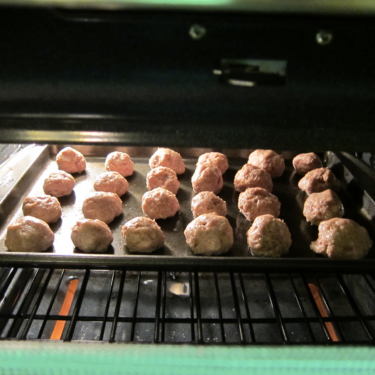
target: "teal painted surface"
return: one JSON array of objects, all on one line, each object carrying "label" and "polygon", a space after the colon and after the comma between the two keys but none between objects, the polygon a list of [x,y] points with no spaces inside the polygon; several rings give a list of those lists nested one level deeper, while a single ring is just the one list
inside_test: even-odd
[{"label": "teal painted surface", "polygon": [[258,375],[287,375],[302,374],[307,375],[344,374],[375,374],[374,349],[367,347],[302,347],[298,346],[288,347],[219,347],[116,344],[90,344],[86,343],[74,344],[50,343],[24,343],[0,342],[0,374],[16,375],[48,375],[83,374],[98,375],[108,374],[115,375],[119,374],[146,375],[174,375],[178,374],[195,375],[247,374]]}]

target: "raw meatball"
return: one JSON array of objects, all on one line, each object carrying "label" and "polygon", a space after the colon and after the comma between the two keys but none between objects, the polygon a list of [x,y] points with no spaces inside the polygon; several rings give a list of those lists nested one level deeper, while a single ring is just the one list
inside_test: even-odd
[{"label": "raw meatball", "polygon": [[70,147],[66,147],[59,152],[56,156],[56,161],[59,169],[65,171],[69,173],[79,173],[83,172],[86,168],[86,164],[85,157],[78,151]]},{"label": "raw meatball", "polygon": [[180,183],[178,179],[175,171],[170,168],[161,166],[153,169],[149,171],[146,177],[146,181],[147,187],[150,190],[157,188],[157,187],[161,187],[170,191],[174,194],[176,194],[180,186]]},{"label": "raw meatball", "polygon": [[124,195],[128,190],[129,185],[128,182],[120,173],[111,171],[109,172],[105,172],[99,175],[96,179],[94,184],[94,188],[96,191],[111,192],[116,194],[120,196]]},{"label": "raw meatball", "polygon": [[287,253],[292,243],[290,231],[284,221],[268,214],[257,217],[247,232],[247,243],[253,256],[275,257],[279,257]]},{"label": "raw meatball", "polygon": [[272,150],[258,149],[254,151],[249,155],[248,163],[266,171],[270,174],[272,178],[279,177],[283,174],[285,169],[285,165],[284,158],[279,154]]},{"label": "raw meatball", "polygon": [[113,240],[113,236],[111,231],[107,224],[100,220],[84,219],[76,222],[72,230],[71,237],[73,244],[79,249],[84,252],[91,252],[96,253],[105,251],[112,242]]},{"label": "raw meatball", "polygon": [[191,179],[192,185],[194,192],[211,191],[217,194],[222,189],[223,185],[223,178],[220,169],[212,165],[207,164],[203,165],[198,165]]},{"label": "raw meatball", "polygon": [[126,177],[132,175],[134,172],[134,164],[130,157],[127,153],[116,151],[107,155],[105,162],[105,167],[107,171],[113,171],[117,172],[123,176]]},{"label": "raw meatball", "polygon": [[299,182],[298,186],[301,190],[305,191],[308,195],[314,192],[320,192],[332,188],[337,188],[338,184],[337,180],[333,173],[330,169],[326,168],[318,168],[308,172]]},{"label": "raw meatball", "polygon": [[280,213],[280,202],[276,196],[266,190],[262,188],[247,188],[244,192],[240,193],[238,203],[238,207],[241,213],[245,216],[247,220],[252,221],[257,217],[261,215],[270,214],[276,217],[278,217]]},{"label": "raw meatball", "polygon": [[90,196],[84,200],[82,210],[85,218],[92,219],[97,219],[102,221],[108,224],[114,220],[114,218],[122,214],[123,210],[122,206],[122,202],[118,195],[114,193],[108,192],[95,192],[90,194]]},{"label": "raw meatball", "polygon": [[157,223],[153,220],[149,218],[145,217],[136,217],[123,225],[121,229],[123,239],[125,245],[130,252],[136,252],[149,253],[160,248],[164,245],[164,235],[161,229]]},{"label": "raw meatball", "polygon": [[144,214],[148,216],[152,219],[164,219],[175,216],[178,211],[179,211],[180,207],[179,203],[175,195],[171,192],[163,188],[157,188],[152,190],[145,193],[142,198],[142,209]]},{"label": "raw meatball", "polygon": [[75,180],[72,175],[66,172],[62,171],[52,172],[44,181],[43,189],[45,193],[52,196],[59,197],[66,196],[71,194],[75,185]]},{"label": "raw meatball", "polygon": [[250,164],[244,164],[240,170],[238,170],[234,178],[234,186],[235,190],[241,192],[245,190],[250,187],[261,187],[271,192],[273,188],[273,184],[272,179],[269,173],[262,169],[256,167]]},{"label": "raw meatball", "polygon": [[167,167],[172,169],[178,174],[183,174],[185,171],[185,165],[183,160],[180,154],[173,150],[166,148],[158,148],[156,152],[151,156],[149,161],[149,165],[151,169],[161,166]]},{"label": "raw meatball", "polygon": [[297,174],[303,175],[312,170],[317,168],[321,168],[322,167],[322,163],[319,157],[315,153],[309,152],[311,153],[303,153],[296,155],[293,159],[292,163],[295,170]]},{"label": "raw meatball", "polygon": [[359,259],[366,256],[373,244],[366,229],[354,221],[349,219],[339,218],[333,218],[320,223],[318,228],[319,232],[318,239],[310,244],[310,249],[317,253],[325,255],[333,259]]},{"label": "raw meatball", "polygon": [[194,196],[191,202],[191,208],[194,218],[195,218],[203,214],[212,213],[222,216],[226,216],[227,212],[227,206],[225,201],[216,195],[212,192],[205,191],[201,192]]},{"label": "raw meatball", "polygon": [[226,217],[217,215],[212,213],[201,215],[188,224],[184,232],[185,238],[188,245],[194,254],[201,255],[215,255],[225,253],[233,246],[233,230],[229,222]]},{"label": "raw meatball", "polygon": [[38,252],[45,251],[52,246],[54,239],[54,234],[46,222],[31,216],[26,216],[18,219],[12,224],[8,226],[5,241],[5,245],[9,251],[20,252]]},{"label": "raw meatball", "polygon": [[328,188],[327,190],[309,195],[304,203],[303,214],[308,222],[317,225],[322,221],[330,219],[336,217],[342,217],[344,213],[344,208],[342,203],[340,199],[335,192]]},{"label": "raw meatball", "polygon": [[32,216],[40,219],[48,223],[53,223],[57,222],[60,218],[62,213],[61,205],[57,198],[53,197],[54,196],[44,195],[46,196],[26,197],[24,200],[22,208],[24,216]]},{"label": "raw meatball", "polygon": [[199,156],[197,163],[197,166],[201,164],[211,164],[220,169],[221,173],[224,174],[227,170],[229,166],[227,157],[223,153],[215,152],[209,152],[203,154]]}]

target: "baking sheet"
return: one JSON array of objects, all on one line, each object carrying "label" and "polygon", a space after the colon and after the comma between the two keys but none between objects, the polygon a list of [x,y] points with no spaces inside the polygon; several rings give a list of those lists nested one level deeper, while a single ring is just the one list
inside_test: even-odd
[{"label": "baking sheet", "polygon": [[[86,172],[75,175],[76,185],[71,195],[60,199],[63,210],[62,218],[56,224],[50,225],[55,234],[54,246],[47,253],[72,256],[81,253],[73,244],[70,238],[71,230],[76,221],[83,218],[82,209],[82,204],[89,192],[94,192],[93,183],[97,175],[105,171],[104,162],[106,153],[115,149],[89,147],[82,150],[86,156],[87,164]],[[282,177],[274,180],[274,188],[273,193],[278,196],[282,204],[280,217],[285,220],[289,227],[292,235],[293,243],[289,253],[285,258],[313,258],[320,257],[312,252],[309,248],[309,243],[317,237],[316,227],[309,225],[305,220],[302,214],[302,210],[305,194],[296,187],[300,177],[295,175],[291,163],[291,153],[285,153],[286,159],[286,170]],[[140,256],[128,253],[122,242],[121,235],[121,227],[123,223],[137,216],[143,216],[141,208],[141,200],[143,193],[147,191],[146,184],[146,175],[149,170],[148,159],[152,153],[153,149],[137,149],[129,151],[135,163],[135,174],[127,178],[129,183],[129,192],[122,198],[124,210],[122,215],[115,219],[109,226],[113,232],[114,240],[106,254],[130,258]],[[190,209],[191,198],[194,194],[191,187],[191,177],[194,171],[196,158],[185,158],[186,170],[185,175],[179,176],[181,187],[177,195],[182,210],[173,218],[158,221],[166,237],[165,246],[152,254],[159,256],[170,256],[179,258],[194,257],[185,242],[183,232],[187,224],[193,219]],[[255,259],[249,253],[246,243],[246,232],[250,224],[239,212],[237,206],[238,194],[234,191],[232,182],[236,172],[247,160],[243,157],[232,157],[230,161],[230,168],[224,175],[224,187],[219,195],[228,203],[228,218],[234,230],[235,236],[235,243],[233,247],[224,257],[245,257]],[[22,201],[27,196],[43,194],[42,186],[45,178],[53,171],[58,170],[54,159],[57,147],[49,147],[50,154],[40,160],[31,167],[34,175],[32,182],[21,191],[17,192],[18,200],[11,214],[4,218],[0,234],[0,252],[7,252],[4,242],[7,226],[17,218],[22,216]],[[339,161],[331,154],[325,154],[326,162],[342,181],[342,188],[339,194],[347,211],[345,216],[353,219],[366,226],[372,238],[375,238],[374,224],[370,213],[364,207],[362,193],[357,191],[354,197],[347,187],[347,181],[350,177]],[[373,249],[367,257],[374,257]],[[199,150],[198,154],[207,151]],[[200,259],[208,257],[199,256]],[[239,155],[245,156],[246,152]],[[97,154],[102,156],[91,156]]]}]

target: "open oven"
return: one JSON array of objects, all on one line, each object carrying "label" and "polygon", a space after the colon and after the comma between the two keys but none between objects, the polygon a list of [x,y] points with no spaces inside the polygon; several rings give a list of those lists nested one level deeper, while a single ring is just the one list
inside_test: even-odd
[{"label": "open oven", "polygon": [[[262,7],[235,1],[232,8],[223,5],[159,8],[97,9],[93,8],[3,7],[0,13],[0,42],[2,54],[0,64],[0,124],[2,164],[0,170],[0,340],[129,343],[157,343],[271,345],[373,345],[375,338],[375,309],[374,246],[363,260],[329,260],[313,253],[308,247],[318,232],[306,223],[302,214],[304,195],[299,191],[291,160],[299,152],[314,151],[339,180],[342,187],[339,193],[345,207],[345,215],[363,225],[375,242],[374,100],[375,58],[371,48],[375,41],[375,26],[370,5],[362,1],[356,8],[335,8],[319,3],[316,8]],[[281,258],[262,258],[249,255],[245,235],[249,225],[237,210],[238,195],[233,189],[233,175],[246,161],[249,152],[256,148],[274,148],[286,158],[286,172],[274,182],[274,192],[282,203],[281,216],[289,226],[294,241],[289,254]],[[83,152],[87,161],[87,172],[76,177],[75,195],[60,199],[64,218],[51,227],[56,235],[53,249],[43,253],[15,253],[6,251],[4,240],[7,226],[22,214],[22,200],[29,195],[42,193],[42,185],[47,173],[56,169],[55,156],[67,144]],[[121,240],[120,226],[126,221],[142,214],[140,206],[150,156],[158,146],[174,148],[183,155],[187,169],[180,179],[181,188],[177,196],[182,207],[179,215],[160,224],[166,236],[166,246],[152,255],[133,255],[126,252]],[[235,244],[227,256],[193,256],[184,241],[183,230],[190,221],[191,178],[198,155],[211,150],[225,152],[230,162],[221,196],[228,204],[228,217],[235,234]],[[135,175],[129,178],[129,193],[123,198],[124,214],[110,225],[115,239],[105,254],[85,254],[76,250],[70,240],[71,225],[82,216],[81,205],[97,174],[103,171],[105,155],[114,150],[126,151],[135,161]]]}]

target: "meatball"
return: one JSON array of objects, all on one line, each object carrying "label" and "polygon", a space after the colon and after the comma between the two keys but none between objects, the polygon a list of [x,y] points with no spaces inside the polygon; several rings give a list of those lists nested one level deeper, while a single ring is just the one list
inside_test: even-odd
[{"label": "meatball", "polygon": [[72,230],[71,237],[73,244],[79,249],[84,252],[91,252],[96,253],[105,251],[112,242],[113,240],[113,236],[111,231],[107,224],[100,220],[92,219],[84,219],[76,222]]},{"label": "meatball", "polygon": [[107,171],[113,171],[117,172],[123,176],[125,177],[130,176],[134,173],[134,164],[130,157],[127,153],[116,151],[107,155],[105,162],[105,167]]},{"label": "meatball", "polygon": [[185,171],[185,165],[183,160],[180,154],[173,150],[166,148],[158,148],[155,153],[151,156],[149,161],[149,165],[151,169],[161,166],[167,167],[172,169],[178,174],[183,174]]},{"label": "meatball", "polygon": [[75,185],[75,180],[72,175],[64,171],[59,171],[51,173],[44,181],[43,189],[46,194],[57,197],[61,197],[66,196],[71,194]]},{"label": "meatball", "polygon": [[342,217],[344,213],[344,208],[342,203],[340,199],[335,192],[328,188],[327,190],[309,195],[304,203],[303,214],[308,222],[317,225],[322,221],[330,219],[336,217]]},{"label": "meatball", "polygon": [[59,169],[65,171],[69,173],[79,173],[83,172],[86,168],[86,162],[85,158],[82,153],[70,147],[66,147],[59,152],[56,156],[56,161]]},{"label": "meatball", "polygon": [[220,169],[221,173],[224,174],[227,170],[229,167],[227,156],[222,153],[216,152],[209,152],[203,154],[199,156],[197,163],[197,166],[201,164],[211,164]]},{"label": "meatball", "polygon": [[319,230],[318,239],[310,244],[310,248],[316,253],[325,255],[333,259],[359,259],[366,256],[373,244],[366,229],[354,221],[349,219],[339,218],[334,218],[320,222],[318,229]]},{"label": "meatball", "polygon": [[156,188],[152,190],[145,193],[142,198],[142,209],[143,213],[152,219],[164,219],[175,216],[178,211],[179,211],[180,207],[179,203],[175,195],[171,192],[163,188]]},{"label": "meatball", "polygon": [[285,169],[285,165],[284,158],[279,154],[272,150],[258,149],[254,151],[249,155],[248,163],[266,171],[270,174],[272,178],[279,177],[283,174]]},{"label": "meatball", "polygon": [[54,239],[54,234],[46,222],[31,216],[25,216],[18,219],[12,224],[8,226],[5,241],[5,245],[9,251],[20,252],[38,252],[45,251],[52,246]]},{"label": "meatball", "polygon": [[280,213],[280,208],[281,204],[277,197],[263,188],[247,188],[244,192],[240,193],[238,203],[238,207],[240,211],[245,217],[247,220],[252,221],[257,217],[261,215],[270,214],[276,217],[278,217]]},{"label": "meatball", "polygon": [[153,169],[149,171],[146,177],[146,181],[147,187],[150,190],[157,188],[157,187],[161,187],[170,191],[174,194],[176,194],[180,186],[180,183],[178,179],[175,171],[170,168],[161,166]]},{"label": "meatball", "polygon": [[40,219],[48,223],[54,223],[58,221],[61,217],[62,211],[60,203],[56,197],[46,195],[44,196],[26,197],[23,202],[22,210],[25,216],[32,216]]},{"label": "meatball", "polygon": [[334,189],[337,188],[338,184],[337,180],[335,176],[331,170],[327,168],[318,168],[308,172],[299,182],[297,187],[308,194],[316,192],[320,192],[330,188]]},{"label": "meatball", "polygon": [[233,246],[233,230],[227,218],[211,213],[201,215],[188,224],[184,232],[185,238],[188,245],[194,254],[201,255],[215,255],[225,253]]},{"label": "meatball", "polygon": [[96,191],[111,192],[121,196],[127,193],[129,185],[128,182],[120,173],[111,171],[109,172],[105,172],[99,175],[96,179],[94,183],[94,188]]},{"label": "meatball", "polygon": [[320,168],[322,167],[322,163],[319,157],[315,153],[309,152],[311,153],[303,153],[296,155],[293,159],[292,163],[296,173],[302,175],[303,175],[310,171],[314,169]]},{"label": "meatball", "polygon": [[227,212],[227,206],[225,201],[218,196],[213,193],[214,192],[205,191],[201,192],[194,196],[191,202],[191,208],[194,218],[195,218],[203,214],[212,213],[222,216],[226,216]]},{"label": "meatball", "polygon": [[121,231],[125,246],[126,246],[129,252],[136,252],[149,253],[160,248],[164,245],[164,235],[161,229],[157,223],[153,220],[149,218],[145,217],[137,217],[125,223],[122,227]]},{"label": "meatball", "polygon": [[262,169],[256,167],[250,164],[244,164],[240,170],[238,170],[234,178],[234,186],[235,190],[241,192],[251,187],[261,187],[271,192],[273,188],[273,184],[272,179],[269,173]]},{"label": "meatball", "polygon": [[268,214],[257,217],[247,232],[247,243],[253,256],[274,257],[279,257],[287,253],[292,243],[290,231],[284,221],[271,215]]},{"label": "meatball", "polygon": [[220,169],[212,165],[207,164],[203,165],[198,165],[191,179],[192,185],[194,192],[211,191],[217,194],[222,189],[223,185],[223,178]]},{"label": "meatball", "polygon": [[107,250],[108,246],[112,243],[113,239],[112,233],[107,224],[100,220],[86,219],[77,221],[72,230],[71,238],[75,247],[86,253],[98,253]]},{"label": "meatball", "polygon": [[82,210],[85,218],[92,219],[97,219],[102,221],[108,224],[114,220],[118,216],[122,214],[123,210],[122,206],[122,202],[118,195],[114,193],[108,192],[95,192],[90,194],[90,196],[84,200]]}]

